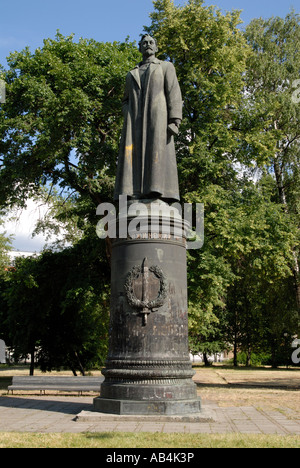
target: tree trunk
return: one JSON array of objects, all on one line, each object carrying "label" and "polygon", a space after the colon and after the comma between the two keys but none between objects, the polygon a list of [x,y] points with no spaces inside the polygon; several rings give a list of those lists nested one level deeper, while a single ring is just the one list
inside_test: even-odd
[{"label": "tree trunk", "polygon": [[276,179],[276,183],[279,197],[280,201],[284,208],[285,212],[288,212],[288,209],[286,197],[285,190],[282,177],[282,170],[280,166],[279,161],[278,155],[276,155],[274,161],[274,170]]},{"label": "tree trunk", "polygon": [[251,350],[250,345],[247,350],[246,357],[246,365],[247,367],[251,367]]},{"label": "tree trunk", "polygon": [[83,377],[84,375],[85,377],[85,371],[79,358],[79,356],[76,350],[74,353],[76,357],[78,363],[79,369]]},{"label": "tree trunk", "polygon": [[237,346],[237,336],[235,332],[234,340],[233,359],[233,363],[234,367],[238,367],[237,356],[237,351],[238,353]]},{"label": "tree trunk", "polygon": [[277,358],[277,354],[278,344],[277,344],[275,339],[273,338],[272,337],[271,344],[271,364],[272,368],[277,368],[278,366]]},{"label": "tree trunk", "polygon": [[32,376],[34,375],[35,361],[35,352],[33,349],[30,353],[31,360],[30,363],[30,371],[29,375]]},{"label": "tree trunk", "polygon": [[299,314],[300,314],[300,275],[299,264],[296,252],[293,251],[294,263],[293,273],[294,279],[295,288],[296,296],[296,301]]},{"label": "tree trunk", "polygon": [[207,353],[204,352],[203,354],[203,358],[205,366],[208,367],[210,366],[209,359],[208,361]]}]

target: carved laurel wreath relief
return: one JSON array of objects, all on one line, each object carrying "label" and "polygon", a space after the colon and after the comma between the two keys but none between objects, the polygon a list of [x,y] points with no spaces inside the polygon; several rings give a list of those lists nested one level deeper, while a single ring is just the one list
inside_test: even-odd
[{"label": "carved laurel wreath relief", "polygon": [[[124,286],[127,299],[130,306],[136,309],[140,309],[140,313],[144,314],[144,326],[147,322],[147,315],[164,304],[167,296],[167,280],[162,270],[156,265],[148,267],[148,261],[145,257],[141,266],[134,266],[127,275]],[[159,281],[159,285],[156,289],[158,290],[157,295],[153,294],[153,290]]]}]

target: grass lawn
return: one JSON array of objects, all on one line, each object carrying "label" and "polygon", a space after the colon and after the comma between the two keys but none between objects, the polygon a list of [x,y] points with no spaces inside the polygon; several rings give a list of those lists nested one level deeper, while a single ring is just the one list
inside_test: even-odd
[{"label": "grass lawn", "polygon": [[169,449],[176,448],[187,449],[196,448],[300,448],[300,440],[299,436],[291,436],[244,434],[174,434],[152,433],[126,433],[106,432],[104,433],[81,433],[77,434],[63,433],[52,433],[48,434],[34,433],[0,433],[0,448],[115,448],[113,449],[122,448],[164,448]]}]

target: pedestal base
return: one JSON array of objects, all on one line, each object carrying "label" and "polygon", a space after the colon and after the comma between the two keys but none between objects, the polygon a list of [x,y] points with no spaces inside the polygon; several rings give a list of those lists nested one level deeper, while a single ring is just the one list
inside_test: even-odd
[{"label": "pedestal base", "polygon": [[[172,215],[158,212],[153,216],[151,205],[146,203],[141,208],[147,213],[137,218],[126,212],[124,219],[119,214],[118,223],[118,237],[112,241],[111,277],[110,332],[109,351],[105,367],[102,372],[106,380],[101,384],[101,397],[94,399],[94,412],[122,415],[176,415],[199,414],[201,410],[200,400],[197,396],[196,386],[192,379],[194,373],[189,357],[188,334],[187,287],[185,224],[178,212]],[[129,235],[123,239],[120,234],[120,226],[125,223]],[[134,231],[138,219],[141,228]],[[159,205],[158,208],[169,208],[167,204]]]},{"label": "pedestal base", "polygon": [[94,411],[104,413],[123,415],[183,415],[199,413],[201,412],[201,402],[200,398],[189,400],[165,401],[141,401],[127,400],[107,399],[98,397],[93,400],[94,406]]}]

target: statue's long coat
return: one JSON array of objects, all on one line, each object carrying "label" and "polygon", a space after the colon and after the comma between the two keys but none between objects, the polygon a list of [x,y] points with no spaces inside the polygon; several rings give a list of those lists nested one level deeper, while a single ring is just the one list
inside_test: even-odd
[{"label": "statue's long coat", "polygon": [[179,194],[177,168],[174,141],[174,137],[168,133],[167,128],[170,119],[182,119],[182,97],[173,63],[160,61],[155,58],[146,72],[143,88],[140,81],[139,65],[127,75],[123,105],[124,125],[120,145],[114,198],[117,200],[119,195],[133,196],[139,198],[151,198],[157,196],[158,198],[179,200]]}]

